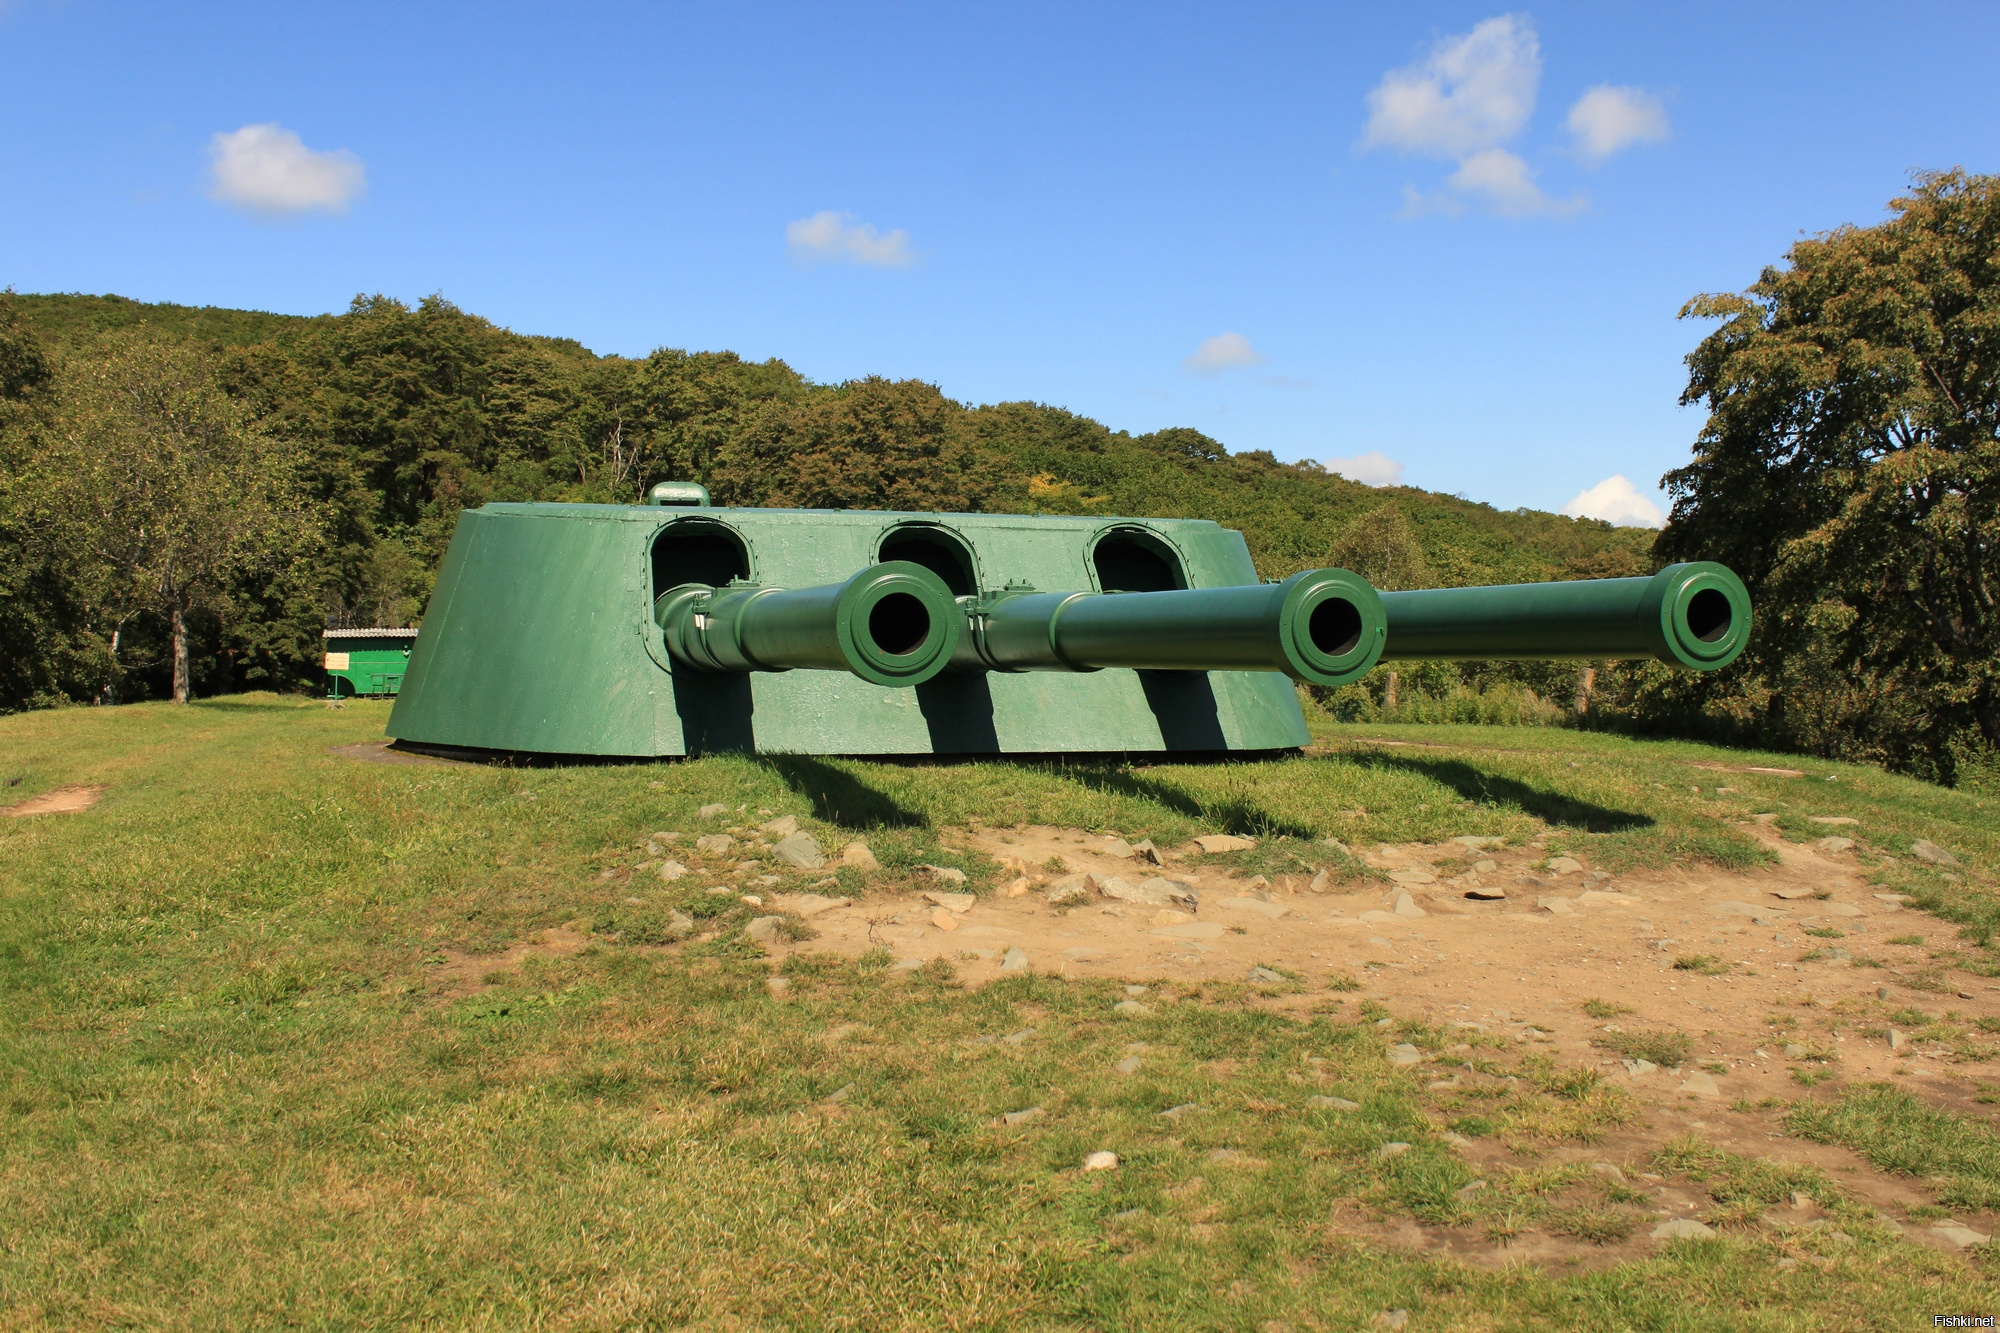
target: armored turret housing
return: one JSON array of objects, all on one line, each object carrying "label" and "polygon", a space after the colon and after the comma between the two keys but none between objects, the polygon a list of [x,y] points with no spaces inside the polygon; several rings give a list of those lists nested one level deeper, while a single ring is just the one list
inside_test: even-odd
[{"label": "armored turret housing", "polygon": [[1310,740],[1293,681],[1346,684],[1389,656],[1656,657],[1705,670],[1740,653],[1750,616],[1740,582],[1718,566],[1678,566],[1643,579],[1383,595],[1348,570],[1308,570],[1278,583],[1260,583],[1241,534],[1205,520],[714,508],[692,483],[662,483],[648,505],[490,504],[460,516],[387,731],[413,745],[573,755],[678,756],[720,751],[857,755],[1285,752]]}]

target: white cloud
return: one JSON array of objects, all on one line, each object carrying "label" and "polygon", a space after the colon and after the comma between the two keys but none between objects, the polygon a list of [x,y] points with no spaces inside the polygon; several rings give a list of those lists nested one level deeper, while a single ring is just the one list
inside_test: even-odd
[{"label": "white cloud", "polygon": [[1669,126],[1665,108],[1658,98],[1639,88],[1600,85],[1588,90],[1570,110],[1565,124],[1575,140],[1577,154],[1593,165],[1638,142],[1656,142],[1668,138]]},{"label": "white cloud", "polygon": [[788,224],[785,233],[788,251],[799,262],[843,262],[876,267],[905,267],[917,257],[909,246],[909,235],[900,228],[881,235],[872,224],[857,224],[851,215],[828,210]]},{"label": "white cloud", "polygon": [[1193,353],[1182,361],[1182,369],[1192,374],[1213,375],[1229,369],[1262,363],[1266,359],[1255,350],[1246,338],[1236,332],[1224,332],[1203,341]]},{"label": "white cloud", "polygon": [[1566,516],[1599,519],[1615,525],[1656,528],[1663,526],[1666,517],[1655,503],[1639,492],[1632,482],[1622,475],[1615,475],[1581,492],[1558,511]]},{"label": "white cloud", "polygon": [[212,163],[212,198],[250,212],[272,217],[316,211],[340,213],[366,189],[364,163],[347,150],[315,151],[307,148],[297,134],[274,123],[247,125],[235,131],[214,134],[209,146]]},{"label": "white cloud", "polygon": [[1329,459],[1324,464],[1327,469],[1351,480],[1375,487],[1401,485],[1405,465],[1390,458],[1378,450],[1372,450],[1353,457]]},{"label": "white cloud", "polygon": [[1440,41],[1424,61],[1387,73],[1366,98],[1370,113],[1362,145],[1456,159],[1506,142],[1519,132],[1532,114],[1541,70],[1537,34],[1524,16],[1505,15],[1479,22],[1469,33]]},{"label": "white cloud", "polygon": [[1531,170],[1522,158],[1503,149],[1486,150],[1466,158],[1445,183],[1455,191],[1481,200],[1490,211],[1505,217],[1553,216],[1558,217],[1573,216],[1588,204],[1587,196],[1579,194],[1564,201],[1546,195],[1535,182]]}]

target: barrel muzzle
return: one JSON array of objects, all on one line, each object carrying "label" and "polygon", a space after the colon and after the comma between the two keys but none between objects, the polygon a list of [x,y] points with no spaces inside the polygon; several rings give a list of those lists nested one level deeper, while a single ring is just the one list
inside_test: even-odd
[{"label": "barrel muzzle", "polygon": [[977,671],[1092,671],[1108,667],[1189,671],[1230,670],[1282,672],[1299,680],[1335,687],[1358,679],[1374,666],[1386,643],[1386,619],[1379,594],[1365,579],[1343,569],[1313,569],[1274,584],[1151,592],[1041,592],[1014,588],[971,600],[954,669]]},{"label": "barrel muzzle", "polygon": [[655,601],[654,614],[673,659],[699,671],[728,673],[774,672],[798,669],[843,670],[882,686],[914,686],[933,678],[950,663],[962,632],[963,616],[941,578],[920,565],[899,561],[876,564],[840,584],[793,590],[739,584],[719,588],[689,583],[668,589]]},{"label": "barrel muzzle", "polygon": [[1750,598],[1740,578],[1720,563],[1696,562],[1672,565],[1648,577],[1392,592],[1382,594],[1389,629],[1384,659],[1656,660],[1700,670],[1715,670],[1734,660],[1748,643],[1752,620]]}]

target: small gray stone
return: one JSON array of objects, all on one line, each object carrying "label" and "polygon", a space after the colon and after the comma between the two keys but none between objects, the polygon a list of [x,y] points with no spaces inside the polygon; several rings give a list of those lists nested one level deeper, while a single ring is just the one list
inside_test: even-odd
[{"label": "small gray stone", "polygon": [[790,836],[798,831],[799,825],[797,817],[793,815],[787,815],[759,825],[760,831],[771,837],[782,839]]},{"label": "small gray stone", "polygon": [[1984,1245],[1990,1242],[1991,1237],[1958,1223],[1947,1222],[1933,1225],[1929,1230],[1934,1234],[1961,1248],[1977,1245]]},{"label": "small gray stone", "polygon": [[1409,1152],[1412,1146],[1409,1142],[1393,1141],[1383,1145],[1377,1152],[1377,1156],[1384,1158],[1391,1158]]},{"label": "small gray stone", "polygon": [[1175,1105],[1158,1113],[1158,1117],[1173,1119],[1190,1113],[1197,1112],[1201,1109],[1198,1104],[1189,1102]]},{"label": "small gray stone", "polygon": [[1665,1240],[1711,1238],[1717,1234],[1712,1228],[1691,1218],[1675,1218],[1660,1223],[1651,1233],[1652,1239]]},{"label": "small gray stone", "polygon": [[1160,850],[1150,838],[1142,841],[1132,847],[1131,854],[1134,858],[1156,865],[1163,864],[1163,857]]},{"label": "small gray stone", "polygon": [[771,850],[775,858],[784,864],[800,869],[819,869],[824,863],[825,858],[816,840],[806,833],[795,832],[776,843]]},{"label": "small gray stone", "polygon": [[698,839],[695,844],[697,851],[707,855],[720,855],[729,852],[736,844],[736,839],[729,834],[707,834]]},{"label": "small gray stone", "polygon": [[1487,836],[1462,836],[1449,839],[1449,842],[1465,847],[1470,850],[1483,850],[1489,848],[1504,846],[1505,839],[1501,837]]},{"label": "small gray stone", "polygon": [[1136,1056],[1129,1056],[1117,1063],[1114,1067],[1117,1072],[1124,1075],[1136,1074],[1141,1069],[1141,1060]]},{"label": "small gray stone", "polygon": [[1849,850],[1856,845],[1854,839],[1838,836],[1827,836],[1816,840],[1814,846],[1825,853],[1841,853]]},{"label": "small gray stone", "polygon": [[1789,1043],[1783,1049],[1784,1056],[1789,1059],[1798,1059],[1803,1058],[1808,1054],[1807,1049],[1804,1045],[1797,1043]]},{"label": "small gray stone", "polygon": [[1911,846],[1911,853],[1921,860],[1934,864],[1957,867],[1959,863],[1956,857],[1935,843],[1925,839],[1917,839]]},{"label": "small gray stone", "polygon": [[1038,1105],[1024,1109],[1005,1113],[1000,1118],[1002,1123],[1009,1126],[1013,1126],[1028,1123],[1040,1118],[1044,1115],[1044,1110]]},{"label": "small gray stone", "polygon": [[964,871],[951,867],[924,864],[917,867],[942,882],[960,885],[967,883],[967,877]]},{"label": "small gray stone", "polygon": [[1254,849],[1257,845],[1256,840],[1230,835],[1209,835],[1193,839],[1203,852],[1211,854],[1235,851],[1245,851]]},{"label": "small gray stone", "polygon": [[1100,1150],[1089,1154],[1084,1160],[1083,1167],[1084,1171],[1107,1170],[1116,1169],[1119,1164],[1119,1159],[1115,1153],[1108,1151]]},{"label": "small gray stone", "polygon": [[1557,895],[1542,895],[1537,897],[1537,906],[1553,915],[1569,915],[1575,912],[1574,904],[1570,899]]},{"label": "small gray stone", "polygon": [[1498,886],[1481,884],[1468,887],[1464,892],[1464,898],[1480,901],[1502,901],[1506,899],[1507,895],[1504,889]]},{"label": "small gray stone", "polygon": [[868,872],[880,870],[879,862],[865,842],[857,841],[846,845],[842,850],[842,865]]},{"label": "small gray stone", "polygon": [[1721,1096],[1721,1089],[1713,1075],[1703,1072],[1690,1075],[1679,1087],[1678,1090],[1692,1095],[1709,1098],[1717,1098]]},{"label": "small gray stone", "polygon": [[1582,870],[1581,864],[1573,858],[1566,856],[1559,856],[1549,860],[1546,867],[1550,872],[1559,876],[1565,874]]},{"label": "small gray stone", "polygon": [[1483,1179],[1479,1179],[1471,1182],[1455,1191],[1454,1197],[1461,1200],[1467,1200],[1489,1188],[1489,1182]]},{"label": "small gray stone", "polygon": [[1425,1058],[1423,1052],[1411,1043],[1400,1043],[1390,1048],[1387,1054],[1389,1062],[1398,1066],[1411,1066],[1421,1063]]},{"label": "small gray stone", "polygon": [[778,929],[785,918],[778,915],[768,915],[754,918],[744,927],[743,934],[745,938],[757,944],[768,952],[777,946],[780,941]]},{"label": "small gray stone", "polygon": [[1359,1103],[1351,1100],[1335,1096],[1321,1096],[1310,1097],[1307,1102],[1308,1107],[1315,1109],[1323,1109],[1347,1112],[1359,1110]]},{"label": "small gray stone", "polygon": [[1284,984],[1288,979],[1280,973],[1269,968],[1261,966],[1251,967],[1247,979],[1254,983],[1263,984]]},{"label": "small gray stone", "polygon": [[1003,955],[1000,968],[1001,972],[1022,972],[1027,970],[1029,965],[1029,959],[1025,952],[1016,945],[1007,949]]},{"label": "small gray stone", "polygon": [[1897,1028],[1891,1027],[1888,1031],[1888,1044],[1892,1050],[1900,1050],[1909,1044],[1909,1036]]},{"label": "small gray stone", "polygon": [[658,868],[657,873],[660,879],[666,882],[673,882],[685,876],[688,872],[687,867],[678,861],[669,860],[662,863]]},{"label": "small gray stone", "polygon": [[1621,1169],[1614,1164],[1606,1162],[1596,1162],[1591,1165],[1590,1169],[1592,1173],[1615,1182],[1622,1182],[1625,1178],[1624,1174]]},{"label": "small gray stone", "polygon": [[822,1100],[828,1104],[839,1104],[845,1102],[854,1092],[855,1084],[849,1083],[830,1094]]},{"label": "small gray stone", "polygon": [[1109,837],[1104,840],[1103,844],[1098,850],[1104,855],[1120,858],[1130,858],[1135,850],[1131,844],[1119,837]]},{"label": "small gray stone", "polygon": [[1628,1059],[1623,1062],[1623,1066],[1629,1075],[1633,1077],[1644,1077],[1658,1071],[1659,1066],[1653,1062],[1642,1059]]},{"label": "small gray stone", "polygon": [[1092,895],[1092,890],[1089,884],[1090,876],[1080,873],[1063,877],[1055,881],[1045,893],[1045,900],[1052,906],[1073,905],[1089,901]]},{"label": "small gray stone", "polygon": [[1427,917],[1428,913],[1416,904],[1412,896],[1405,891],[1397,895],[1393,908],[1395,916],[1407,919],[1415,919]]},{"label": "small gray stone", "polygon": [[728,808],[725,804],[714,803],[702,806],[697,812],[697,817],[705,819],[727,816]]},{"label": "small gray stone", "polygon": [[1136,1000],[1127,999],[1116,1003],[1113,1007],[1113,1012],[1134,1017],[1140,1017],[1150,1015],[1153,1011],[1151,1007]]}]

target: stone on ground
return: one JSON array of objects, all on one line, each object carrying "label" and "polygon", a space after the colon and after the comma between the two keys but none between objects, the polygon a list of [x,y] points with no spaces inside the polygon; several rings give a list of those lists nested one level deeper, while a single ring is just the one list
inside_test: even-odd
[{"label": "stone on ground", "polygon": [[967,883],[967,877],[964,871],[956,868],[924,864],[917,867],[942,882],[961,885]]},{"label": "stone on ground", "polygon": [[1114,1012],[1128,1016],[1137,1017],[1150,1015],[1153,1011],[1151,1007],[1137,1000],[1127,999],[1116,1003],[1113,1007]]},{"label": "stone on ground", "polygon": [[1911,845],[1911,853],[1919,859],[1929,863],[1955,867],[1959,865],[1957,858],[1935,843],[1925,839],[1918,839]]},{"label": "stone on ground", "polygon": [[1417,905],[1413,897],[1408,892],[1401,892],[1396,897],[1393,908],[1394,916],[1406,919],[1415,919],[1427,917],[1428,913]]},{"label": "stone on ground", "polygon": [[1663,1222],[1654,1228],[1651,1234],[1653,1239],[1663,1240],[1711,1238],[1717,1234],[1711,1227],[1691,1218],[1675,1218]]},{"label": "stone on ground", "polygon": [[793,815],[787,815],[758,825],[759,830],[769,836],[782,839],[790,836],[798,831],[799,825],[797,817]]},{"label": "stone on ground", "polygon": [[1079,904],[1091,900],[1092,890],[1089,883],[1091,877],[1085,874],[1072,874],[1056,880],[1045,893],[1045,899],[1050,905],[1058,906]]},{"label": "stone on ground", "polygon": [[793,914],[806,918],[831,910],[851,905],[852,900],[844,897],[829,897],[813,893],[779,895],[774,901],[776,905]]},{"label": "stone on ground", "polygon": [[1722,1095],[1720,1086],[1712,1075],[1705,1072],[1699,1072],[1691,1075],[1678,1087],[1677,1091],[1707,1098],[1717,1098]]},{"label": "stone on ground", "polygon": [[705,819],[727,816],[728,808],[725,804],[713,803],[702,806],[697,812],[697,817]]},{"label": "stone on ground", "polygon": [[921,896],[934,905],[961,914],[970,910],[977,902],[976,896],[970,893],[962,894],[937,891],[927,891]]},{"label": "stone on ground", "polygon": [[1257,845],[1255,840],[1232,835],[1218,835],[1197,836],[1194,841],[1203,852],[1212,854],[1236,851],[1245,851],[1254,849]]},{"label": "stone on ground", "polygon": [[1025,1124],[1040,1118],[1044,1114],[1044,1110],[1039,1105],[1020,1110],[1004,1113],[1000,1118],[1003,1124],[1010,1126]]},{"label": "stone on ground", "polygon": [[1494,885],[1474,885],[1464,890],[1464,896],[1469,899],[1484,901],[1504,901],[1507,895],[1504,889]]},{"label": "stone on ground", "polygon": [[1860,822],[1857,818],[1844,816],[1810,816],[1810,822],[1821,825],[1830,826],[1857,826]]},{"label": "stone on ground", "polygon": [[1573,858],[1566,856],[1560,856],[1550,859],[1547,863],[1547,867],[1550,872],[1559,876],[1565,874],[1582,870],[1581,864]]},{"label": "stone on ground", "polygon": [[798,869],[819,869],[824,863],[824,856],[816,840],[806,833],[795,832],[776,843],[771,852],[780,862]]},{"label": "stone on ground", "polygon": [[1119,1160],[1116,1154],[1110,1151],[1101,1150],[1090,1153],[1084,1160],[1083,1170],[1088,1171],[1116,1169],[1119,1164]]},{"label": "stone on ground", "polygon": [[777,947],[780,942],[779,928],[784,918],[779,915],[767,915],[754,918],[743,929],[744,937],[769,952]]},{"label": "stone on ground", "polygon": [[1288,979],[1282,974],[1264,966],[1254,966],[1249,970],[1248,980],[1254,983],[1263,984],[1284,984]]},{"label": "stone on ground", "polygon": [[662,863],[657,872],[660,879],[667,882],[673,882],[685,876],[688,872],[687,867],[678,861],[669,860]]},{"label": "stone on ground", "polygon": [[1029,958],[1023,950],[1016,946],[1008,948],[1002,958],[1000,970],[1004,972],[1016,972],[1027,971],[1029,964]]},{"label": "stone on ground", "polygon": [[1934,1225],[1930,1228],[1931,1232],[1961,1248],[1989,1243],[1991,1237],[1960,1224],[1948,1222]]},{"label": "stone on ground", "polygon": [[1575,908],[1571,900],[1565,897],[1553,895],[1544,895],[1537,898],[1537,907],[1554,915],[1574,914]]},{"label": "stone on ground", "polygon": [[1411,1066],[1421,1063],[1425,1058],[1422,1051],[1411,1043],[1399,1043],[1388,1050],[1387,1057],[1390,1063],[1399,1066]]},{"label": "stone on ground", "polygon": [[842,863],[846,866],[869,872],[880,870],[879,862],[865,842],[858,841],[845,845],[841,855]]},{"label": "stone on ground", "polygon": [[931,915],[931,923],[939,929],[948,932],[954,931],[959,927],[955,915],[948,910],[940,907]]},{"label": "stone on ground", "polygon": [[1129,1076],[1138,1072],[1141,1067],[1141,1060],[1136,1056],[1129,1056],[1116,1063],[1114,1068],[1118,1073]]},{"label": "stone on ground", "polygon": [[729,852],[736,844],[736,839],[728,834],[707,834],[696,840],[696,850],[707,855],[719,855]]},{"label": "stone on ground", "polygon": [[1854,839],[1837,836],[1828,836],[1816,840],[1814,846],[1825,853],[1840,853],[1852,849],[1856,844]]}]

